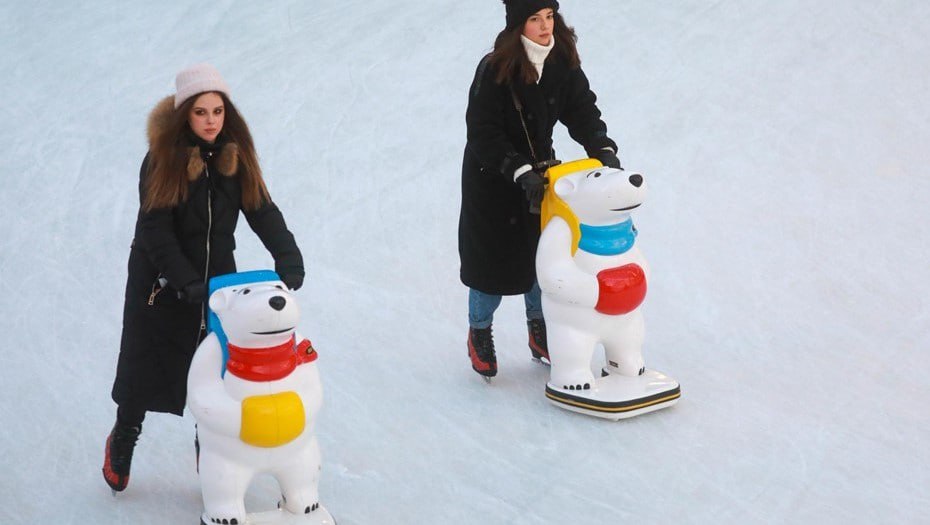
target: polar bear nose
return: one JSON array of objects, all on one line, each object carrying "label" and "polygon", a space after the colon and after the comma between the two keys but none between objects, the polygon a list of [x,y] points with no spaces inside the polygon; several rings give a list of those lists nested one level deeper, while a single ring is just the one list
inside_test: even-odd
[{"label": "polar bear nose", "polygon": [[275,296],[269,299],[269,304],[274,310],[279,311],[285,307],[286,303],[286,298],[279,296]]},{"label": "polar bear nose", "polygon": [[637,188],[641,186],[643,182],[643,178],[642,176],[638,174],[634,174],[629,177],[629,180],[632,185]]}]

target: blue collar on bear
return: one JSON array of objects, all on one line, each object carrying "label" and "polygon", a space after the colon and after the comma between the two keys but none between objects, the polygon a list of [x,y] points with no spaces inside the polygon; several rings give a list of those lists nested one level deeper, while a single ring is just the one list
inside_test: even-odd
[{"label": "blue collar on bear", "polygon": [[622,254],[630,250],[633,246],[638,233],[631,219],[620,223],[606,226],[595,226],[580,224],[581,236],[578,245],[579,249],[592,254],[605,256]]}]

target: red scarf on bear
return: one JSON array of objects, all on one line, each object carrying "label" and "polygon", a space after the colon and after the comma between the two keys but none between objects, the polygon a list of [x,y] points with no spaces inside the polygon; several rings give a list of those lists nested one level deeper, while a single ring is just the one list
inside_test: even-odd
[{"label": "red scarf on bear", "polygon": [[280,345],[260,348],[244,348],[228,343],[229,357],[227,364],[227,370],[237,377],[248,381],[261,382],[273,381],[286,377],[299,365],[315,361],[318,356],[309,340],[304,339],[299,345],[295,344],[295,337]]}]

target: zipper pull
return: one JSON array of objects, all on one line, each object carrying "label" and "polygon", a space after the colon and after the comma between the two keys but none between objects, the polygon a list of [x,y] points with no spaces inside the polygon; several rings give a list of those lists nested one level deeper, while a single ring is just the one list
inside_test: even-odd
[{"label": "zipper pull", "polygon": [[167,280],[164,276],[159,276],[156,281],[152,286],[152,290],[147,304],[151,307],[154,303],[155,297],[162,291],[167,284]]}]

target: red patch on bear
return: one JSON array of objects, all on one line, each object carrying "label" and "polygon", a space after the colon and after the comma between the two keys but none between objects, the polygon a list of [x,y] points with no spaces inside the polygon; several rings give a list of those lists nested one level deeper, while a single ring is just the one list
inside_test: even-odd
[{"label": "red patch on bear", "polygon": [[599,286],[599,296],[595,309],[599,312],[610,315],[621,315],[629,313],[636,309],[644,300],[647,288],[645,272],[639,265],[632,263],[623,266],[602,270],[597,275]]}]

